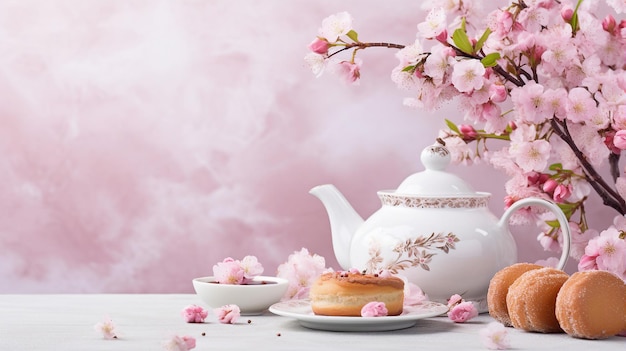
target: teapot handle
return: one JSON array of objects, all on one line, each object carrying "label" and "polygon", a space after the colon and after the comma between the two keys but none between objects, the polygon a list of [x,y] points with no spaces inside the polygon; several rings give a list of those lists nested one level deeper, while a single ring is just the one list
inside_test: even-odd
[{"label": "teapot handle", "polygon": [[557,205],[551,202],[538,198],[525,198],[514,203],[507,209],[500,220],[499,225],[501,227],[508,226],[508,220],[513,213],[521,208],[533,205],[537,205],[546,208],[555,214],[560,225],[561,231],[563,234],[563,238],[562,253],[557,267],[555,268],[562,270],[565,266],[569,257],[571,242],[571,234],[568,221],[565,215]]}]

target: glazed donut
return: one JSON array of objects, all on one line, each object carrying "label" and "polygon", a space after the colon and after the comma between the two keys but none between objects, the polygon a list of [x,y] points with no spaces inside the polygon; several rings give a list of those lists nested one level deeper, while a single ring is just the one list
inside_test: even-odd
[{"label": "glazed donut", "polygon": [[589,339],[604,339],[615,335],[626,329],[626,286],[623,280],[614,274],[606,271],[597,271],[593,270],[574,273],[561,288],[556,300],[556,317],[564,331],[573,337]]},{"label": "glazed donut", "polygon": [[517,279],[524,273],[531,270],[543,268],[542,266],[529,263],[517,263],[502,269],[496,273],[490,281],[487,298],[488,310],[490,315],[496,320],[506,326],[512,326],[507,307],[506,298],[509,288],[513,283]]},{"label": "glazed donut", "polygon": [[555,308],[557,295],[562,286],[569,277],[565,272],[549,267],[545,267],[538,269],[531,270],[522,274],[510,287],[506,297],[507,307],[512,326],[516,328],[534,332],[548,333],[561,332],[561,328],[555,314]]},{"label": "glazed donut", "polygon": [[403,310],[404,290],[404,281],[397,277],[381,277],[375,274],[368,274],[345,272],[329,272],[321,275],[313,284],[310,289],[311,307],[315,315],[344,316],[361,316],[361,310],[367,303],[375,301],[384,303],[390,316],[401,314]]}]

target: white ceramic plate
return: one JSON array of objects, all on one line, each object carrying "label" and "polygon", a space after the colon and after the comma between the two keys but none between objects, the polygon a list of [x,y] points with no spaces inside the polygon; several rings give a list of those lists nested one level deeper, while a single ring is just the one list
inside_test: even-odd
[{"label": "white ceramic plate", "polygon": [[313,314],[310,305],[310,300],[291,300],[277,303],[270,306],[269,311],[280,316],[289,317],[297,319],[302,326],[313,329],[335,331],[385,331],[402,329],[414,326],[418,320],[440,315],[448,311],[447,306],[434,302],[426,302],[420,305],[412,306],[405,306],[402,314],[397,316],[371,317],[322,316]]}]

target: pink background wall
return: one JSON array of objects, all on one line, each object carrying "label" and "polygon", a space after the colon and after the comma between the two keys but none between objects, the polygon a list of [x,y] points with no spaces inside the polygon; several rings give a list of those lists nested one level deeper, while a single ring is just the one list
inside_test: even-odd
[{"label": "pink background wall", "polygon": [[[452,107],[430,114],[403,108],[403,95],[388,78],[397,61],[389,49],[369,50],[360,55],[364,60],[361,86],[349,88],[330,75],[315,79],[302,59],[324,16],[346,10],[352,13],[361,39],[412,43],[416,25],[425,15],[417,1],[406,1],[400,6],[382,6],[379,1],[288,1],[276,0],[254,1],[153,1],[0,1],[0,257],[0,292],[192,292],[191,278],[211,274],[211,265],[227,256],[257,255],[271,275],[290,253],[304,247],[327,258],[328,265],[338,268],[332,252],[327,218],[321,203],[307,192],[314,184],[335,183],[365,217],[380,207],[375,190],[396,187],[406,176],[422,169],[418,161],[420,149],[432,142],[446,117],[461,123],[461,114]],[[501,215],[504,177],[489,167],[453,167],[477,189],[494,193],[489,208]],[[545,258],[532,229],[517,231],[521,259]]]}]

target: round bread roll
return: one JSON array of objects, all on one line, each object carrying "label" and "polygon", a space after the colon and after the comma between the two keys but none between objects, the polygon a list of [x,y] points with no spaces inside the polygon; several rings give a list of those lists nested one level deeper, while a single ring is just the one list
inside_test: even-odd
[{"label": "round bread roll", "polygon": [[606,271],[594,271],[575,272],[563,286],[558,294],[556,301],[556,316],[563,330],[568,334],[575,337],[589,339],[604,339],[615,335],[626,329],[626,286],[622,280],[614,274]]},{"label": "round bread roll", "polygon": [[529,263],[517,263],[502,269],[496,273],[490,281],[487,298],[488,310],[490,315],[496,320],[506,326],[512,326],[507,307],[506,298],[510,286],[524,273],[531,270],[543,268],[542,266]]},{"label": "round bread roll", "polygon": [[404,283],[402,279],[395,277],[381,277],[377,275],[369,274],[342,272],[329,272],[321,275],[311,287],[309,296],[311,300],[311,308],[316,315],[342,316],[361,316],[361,310],[368,302],[384,302],[390,316],[401,314],[403,310],[404,290]]},{"label": "round bread roll", "polygon": [[521,275],[510,287],[506,297],[507,307],[512,326],[516,328],[534,332],[548,333],[561,332],[561,329],[555,314],[555,308],[557,295],[561,287],[569,277],[565,272],[549,267],[531,270]]}]

